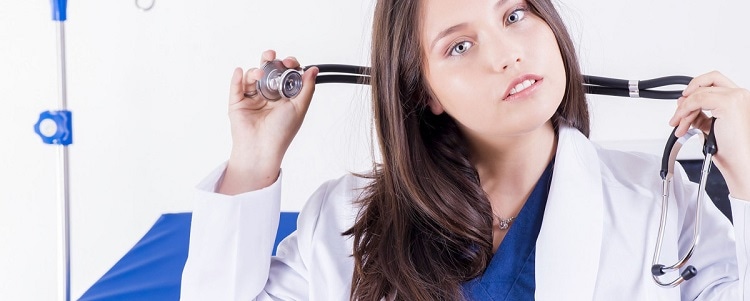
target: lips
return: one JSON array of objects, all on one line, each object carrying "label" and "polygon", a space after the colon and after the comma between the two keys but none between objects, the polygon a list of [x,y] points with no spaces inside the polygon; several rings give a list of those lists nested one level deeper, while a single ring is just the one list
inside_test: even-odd
[{"label": "lips", "polygon": [[513,95],[524,90],[532,85],[537,81],[533,79],[529,79],[531,80],[525,80],[521,83],[517,84],[514,88],[512,88],[509,94],[509,95]]},{"label": "lips", "polygon": [[[522,76],[515,79],[508,87],[505,93],[503,100],[509,100],[514,98],[518,98],[526,94],[535,87],[543,78],[540,76],[532,74],[527,74]],[[527,93],[523,93],[525,90]]]}]

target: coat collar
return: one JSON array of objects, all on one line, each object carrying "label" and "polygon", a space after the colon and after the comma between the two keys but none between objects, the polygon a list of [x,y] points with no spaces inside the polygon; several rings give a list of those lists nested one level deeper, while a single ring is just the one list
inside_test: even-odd
[{"label": "coat collar", "polygon": [[575,128],[560,127],[558,145],[552,181],[541,228],[536,245],[536,300],[593,300],[598,270],[603,229],[603,193],[598,153],[592,143]]}]

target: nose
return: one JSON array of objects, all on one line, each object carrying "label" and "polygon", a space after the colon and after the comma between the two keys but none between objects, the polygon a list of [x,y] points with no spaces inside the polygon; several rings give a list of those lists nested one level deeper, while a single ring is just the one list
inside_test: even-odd
[{"label": "nose", "polygon": [[521,63],[521,59],[522,58],[518,57],[514,61],[504,64],[503,65],[502,70],[506,70],[515,65],[519,65],[517,64]]},{"label": "nose", "polygon": [[522,53],[519,43],[513,41],[511,36],[506,35],[502,37],[497,37],[485,44],[488,58],[487,62],[490,68],[494,72],[505,72],[511,69],[517,68],[523,60],[522,57]]}]

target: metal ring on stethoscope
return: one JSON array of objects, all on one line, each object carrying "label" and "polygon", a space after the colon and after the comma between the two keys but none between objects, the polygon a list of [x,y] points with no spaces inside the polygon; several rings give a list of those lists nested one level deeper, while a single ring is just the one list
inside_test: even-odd
[{"label": "metal ring on stethoscope", "polygon": [[141,0],[135,0],[135,3],[136,7],[145,12],[150,10],[154,7],[155,3],[155,0],[150,0],[150,4],[145,6],[140,4]]},{"label": "metal ring on stethoscope", "polygon": [[629,96],[632,98],[640,98],[638,84],[639,86],[639,81],[637,80],[630,80],[628,83],[629,92]]}]

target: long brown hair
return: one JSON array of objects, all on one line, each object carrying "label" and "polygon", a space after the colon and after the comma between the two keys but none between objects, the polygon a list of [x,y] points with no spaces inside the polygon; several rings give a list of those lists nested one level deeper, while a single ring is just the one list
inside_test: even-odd
[{"label": "long brown hair", "polygon": [[[351,300],[379,300],[384,297],[395,296],[397,300],[464,300],[461,284],[482,274],[492,258],[492,219],[490,203],[480,184],[478,173],[469,160],[469,151],[455,121],[448,114],[433,115],[428,107],[429,87],[423,76],[424,72],[420,33],[421,9],[419,0],[378,0],[375,9],[372,34],[371,79],[375,127],[383,160],[367,177],[373,180],[360,200],[362,207],[354,226],[343,234],[354,236],[353,257],[355,262],[351,294]],[[529,10],[547,22],[557,38],[566,71],[567,85],[562,103],[552,118],[555,130],[562,124],[573,126],[588,136],[589,122],[581,75],[574,46],[560,17],[549,0],[528,0]]]}]

